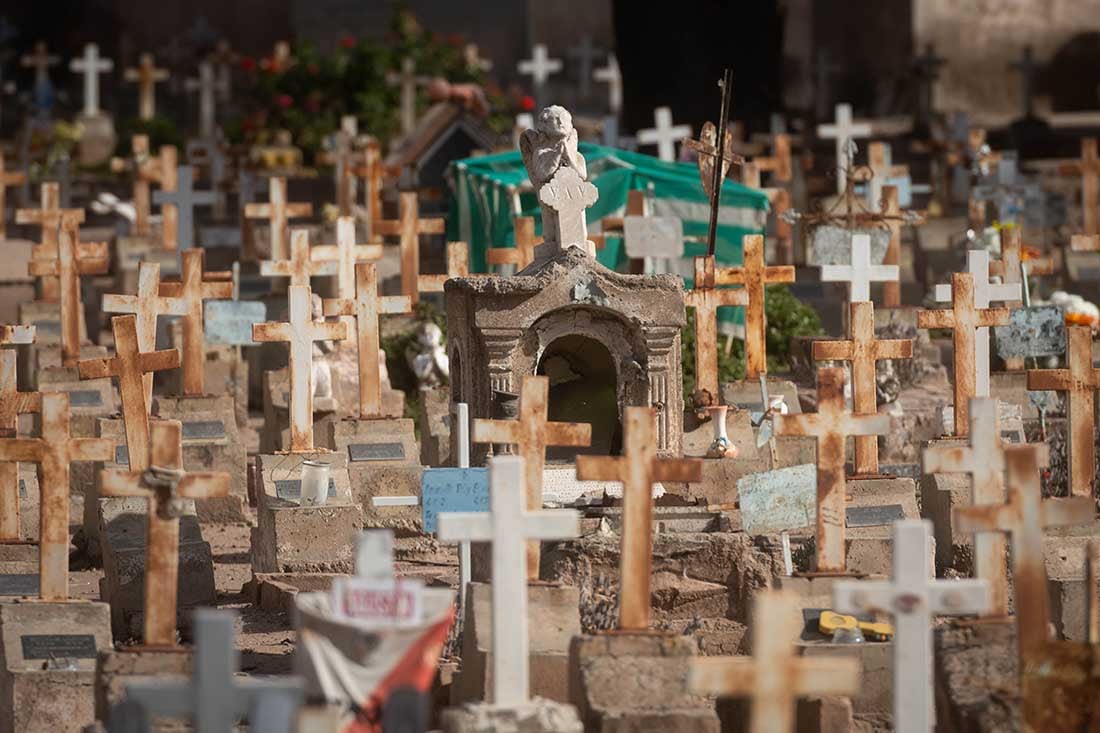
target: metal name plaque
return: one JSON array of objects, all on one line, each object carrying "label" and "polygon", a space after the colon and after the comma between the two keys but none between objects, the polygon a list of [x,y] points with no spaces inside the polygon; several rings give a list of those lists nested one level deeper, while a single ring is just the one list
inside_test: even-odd
[{"label": "metal name plaque", "polygon": [[0,596],[29,597],[39,595],[39,576],[35,574],[0,574]]},{"label": "metal name plaque", "polygon": [[682,257],[684,252],[682,223],[678,217],[626,216],[624,220],[624,229],[623,236],[626,253],[630,258],[640,258],[649,257],[671,259]]},{"label": "metal name plaque", "polygon": [[116,445],[115,456],[115,463],[120,465],[129,466],[128,453],[128,448],[124,445]]},{"label": "metal name plaque", "polygon": [[373,443],[371,444],[350,444],[348,448],[349,462],[361,462],[402,460],[406,459],[404,443]]},{"label": "metal name plaque", "polygon": [[267,321],[267,311],[265,303],[257,301],[212,300],[206,302],[204,313],[204,332],[208,344],[253,345],[252,334],[253,324]]},{"label": "metal name plaque", "polygon": [[221,439],[225,438],[225,431],[224,424],[220,421],[195,421],[195,422],[182,422],[182,441],[196,441]]},{"label": "metal name plaque", "polygon": [[[300,499],[301,483],[301,479],[274,480],[276,496],[281,499],[291,501],[297,501]],[[330,498],[336,497],[336,489],[334,479],[330,477],[327,496]]]},{"label": "metal name plaque", "polygon": [[901,505],[894,504],[890,505],[855,507],[848,508],[846,514],[846,526],[850,528],[861,527],[884,526],[905,518],[904,511]]},{"label": "metal name plaque", "polygon": [[99,391],[91,390],[75,390],[68,392],[71,407],[93,407],[102,406],[102,396]]},{"label": "metal name plaque", "polygon": [[997,354],[1003,359],[1047,356],[1064,354],[1066,347],[1066,333],[1063,307],[1054,305],[1044,305],[1016,309],[1011,312],[1009,324],[993,328]]},{"label": "metal name plaque", "polygon": [[81,659],[95,659],[97,655],[95,636],[88,634],[47,634],[43,635],[24,635],[20,637],[24,660],[46,660],[58,658]]}]

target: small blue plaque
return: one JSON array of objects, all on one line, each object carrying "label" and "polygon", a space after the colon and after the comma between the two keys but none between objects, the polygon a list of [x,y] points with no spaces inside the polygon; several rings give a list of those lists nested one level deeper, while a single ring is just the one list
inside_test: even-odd
[{"label": "small blue plaque", "polygon": [[437,517],[440,512],[489,512],[489,485],[487,468],[429,468],[422,472],[421,500],[423,532],[437,532]]}]

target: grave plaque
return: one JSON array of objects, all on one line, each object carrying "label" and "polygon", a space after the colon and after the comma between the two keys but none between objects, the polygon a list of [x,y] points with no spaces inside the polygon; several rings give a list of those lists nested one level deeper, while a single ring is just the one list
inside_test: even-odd
[{"label": "grave plaque", "polygon": [[73,659],[95,659],[97,655],[95,636],[90,634],[38,634],[34,635],[22,635],[20,638],[24,660],[45,660],[66,658]]},{"label": "grave plaque", "polygon": [[129,465],[128,450],[125,445],[117,445],[115,452],[115,463],[128,466]]},{"label": "grave plaque", "polygon": [[36,596],[39,592],[39,577],[35,574],[0,574],[0,596],[16,596],[25,597]]},{"label": "grave plaque", "polygon": [[907,478],[915,480],[920,480],[922,473],[920,464],[912,463],[904,464],[880,464],[879,471],[885,475],[891,475],[902,478]]},{"label": "grave plaque", "polygon": [[41,320],[32,322],[40,335],[60,335],[60,322],[57,320]]},{"label": "grave plaque", "polygon": [[[281,499],[291,501],[299,501],[301,494],[301,479],[284,479],[274,481],[276,496]],[[328,487],[328,498],[333,498],[337,496],[335,483],[334,479],[330,477]]]},{"label": "grave plaque", "polygon": [[20,498],[26,498],[27,494],[26,488],[26,484],[24,479],[20,478],[18,483],[19,489],[19,494]]},{"label": "grave plaque", "polygon": [[255,301],[211,300],[205,304],[204,321],[204,328],[207,344],[254,345],[252,337],[252,324],[265,322],[267,318],[266,303]]},{"label": "grave plaque", "polygon": [[804,464],[745,476],[737,480],[738,495],[742,514],[741,520],[744,531],[750,535],[773,533],[802,528],[812,524],[816,516],[816,464]]},{"label": "grave plaque", "polygon": [[997,353],[1003,359],[1062,355],[1066,349],[1066,334],[1063,307],[1052,305],[1045,305],[1014,309],[1011,313],[1009,324],[993,327]]},{"label": "grave plaque", "polygon": [[893,504],[893,505],[849,507],[846,512],[846,524],[848,528],[863,527],[884,526],[905,518],[904,511],[901,505]]},{"label": "grave plaque", "polygon": [[436,532],[436,516],[441,512],[489,512],[489,488],[487,468],[433,468],[422,471],[421,496],[423,532]]},{"label": "grave plaque", "polygon": [[813,229],[807,260],[810,265],[851,265],[852,235],[863,234],[870,238],[870,261],[872,265],[883,265],[890,238],[890,231],[886,228],[862,228],[850,229],[826,223]]},{"label": "grave plaque", "polygon": [[91,390],[73,390],[68,393],[71,407],[96,407],[102,405],[102,396],[99,391]]},{"label": "grave plaque", "polygon": [[676,217],[626,216],[623,220],[623,238],[627,255],[632,258],[652,257],[666,259],[678,259],[683,256],[683,236],[681,220]]},{"label": "grave plaque", "polygon": [[349,462],[360,462],[406,460],[405,451],[403,443],[389,443],[353,444],[348,445]]},{"label": "grave plaque", "polygon": [[225,429],[224,424],[220,421],[194,421],[194,422],[182,422],[182,441],[197,441],[225,439]]}]

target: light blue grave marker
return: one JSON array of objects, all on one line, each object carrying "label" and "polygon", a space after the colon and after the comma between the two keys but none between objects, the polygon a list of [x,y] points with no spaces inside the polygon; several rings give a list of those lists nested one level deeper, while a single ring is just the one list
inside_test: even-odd
[{"label": "light blue grave marker", "polygon": [[423,532],[437,532],[437,515],[441,512],[489,512],[489,485],[487,468],[437,468],[425,469],[422,473],[421,500]]}]

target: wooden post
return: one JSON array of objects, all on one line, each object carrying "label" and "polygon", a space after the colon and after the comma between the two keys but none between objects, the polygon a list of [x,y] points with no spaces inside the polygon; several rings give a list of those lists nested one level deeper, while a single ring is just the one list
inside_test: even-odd
[{"label": "wooden post", "polygon": [[[566,446],[585,447],[591,445],[591,425],[582,423],[548,422],[548,379],[544,376],[525,376],[522,380],[519,401],[519,420],[474,419],[473,423],[472,443],[510,444],[516,446],[516,451],[524,460],[527,511],[536,511],[542,508],[542,482],[546,446]],[[529,578],[536,581],[539,577],[540,556],[538,542],[529,545],[527,563]]]},{"label": "wooden post", "polygon": [[652,528],[653,484],[660,481],[697,482],[702,480],[702,461],[698,459],[658,459],[656,455],[656,411],[654,407],[624,407],[624,451],[622,456],[577,456],[576,475],[581,480],[620,481],[623,485],[623,519],[620,560],[621,581],[619,619],[619,629],[626,631],[643,631],[649,628],[651,607]]},{"label": "wooden post", "polygon": [[3,153],[0,150],[0,243],[6,239],[6,191],[7,187],[21,184],[26,181],[26,177],[25,173],[18,171],[6,172],[4,165]]},{"label": "wooden post", "polygon": [[[1028,265],[1028,274],[1036,276],[1049,275],[1054,274],[1054,264],[1051,258],[1025,258],[1023,251],[1021,231],[1020,226],[1002,226],[1001,233],[1001,260],[989,262],[989,275],[1001,277],[1003,283],[1018,284],[1022,281],[1020,266],[1021,262],[1026,261]],[[1012,301],[1011,305],[1016,305],[1020,301]]]},{"label": "wooden post", "polygon": [[270,259],[274,261],[286,260],[288,251],[288,219],[312,216],[312,203],[287,203],[287,179],[283,177],[271,177],[269,181],[269,202],[265,204],[249,203],[245,205],[245,217],[249,219],[269,219],[270,243]]},{"label": "wooden post", "polygon": [[837,193],[841,195],[845,193],[847,186],[846,148],[849,140],[853,140],[858,137],[869,137],[872,133],[871,125],[864,123],[854,123],[852,117],[852,109],[850,104],[840,103],[835,106],[835,122],[817,126],[817,134],[819,138],[835,140],[835,145]]},{"label": "wooden post", "polygon": [[816,547],[817,573],[845,573],[845,528],[846,524],[845,477],[845,441],[848,436],[871,435],[883,435],[889,431],[890,421],[888,414],[854,415],[846,410],[844,398],[844,369],[837,367],[818,369],[818,413],[809,413],[773,416],[774,434],[813,437],[817,439],[817,490]]},{"label": "wooden post", "polygon": [[131,227],[131,235],[141,237],[149,237],[152,232],[150,217],[151,206],[150,183],[159,179],[159,159],[149,156],[149,140],[147,135],[137,133],[131,137],[132,156],[129,162],[119,158],[111,158],[110,167],[112,171],[118,173],[128,170],[133,174],[132,192],[135,217]]},{"label": "wooden post", "polygon": [[338,275],[340,264],[335,261],[324,261],[311,257],[311,248],[309,242],[309,230],[304,228],[291,230],[290,260],[261,261],[261,275],[272,277],[288,277],[290,286],[311,286],[311,276]]},{"label": "wooden post", "polygon": [[718,378],[717,324],[717,308],[721,306],[749,306],[749,292],[747,288],[729,289],[717,289],[714,256],[696,256],[694,260],[694,281],[692,289],[685,294],[685,305],[694,308],[696,389],[703,406],[717,405],[720,398]]},{"label": "wooden post", "polygon": [[[154,196],[176,193],[178,186],[178,152],[175,146],[167,145],[161,147],[160,152],[155,161],[155,169],[151,174],[161,188]],[[176,236],[179,225],[179,211],[177,205],[170,196],[160,205],[161,221],[162,248],[166,250],[173,250],[177,248]]]},{"label": "wooden post", "polygon": [[152,54],[144,53],[140,55],[140,62],[138,68],[129,68],[124,71],[124,80],[138,83],[139,97],[139,119],[144,120],[152,120],[155,115],[155,83],[169,79],[169,73],[167,69],[156,68]]},{"label": "wooden post", "polygon": [[414,191],[402,191],[400,195],[399,220],[380,220],[376,222],[376,230],[378,234],[400,237],[402,294],[408,296],[414,305],[419,301],[419,236],[426,234],[443,234],[445,230],[444,218],[419,219],[418,194]]},{"label": "wooden post", "polygon": [[325,316],[346,316],[354,318],[359,372],[359,410],[361,419],[369,419],[381,417],[381,381],[379,363],[380,333],[379,318],[381,314],[407,313],[411,311],[411,302],[407,296],[392,296],[382,297],[378,296],[377,269],[373,263],[358,263],[356,267],[356,290],[353,298],[324,299],[323,304]]},{"label": "wooden post", "polygon": [[181,422],[173,420],[158,420],[152,424],[149,453],[138,462],[145,465],[140,470],[134,467],[135,457],[131,447],[131,470],[102,470],[100,494],[106,497],[135,497],[148,499],[144,593],[144,642],[146,646],[169,647],[176,644],[179,531],[179,514],[173,511],[172,502],[179,499],[203,499],[227,496],[229,489],[229,473],[214,473],[182,472]]},{"label": "wooden post", "polygon": [[[17,388],[17,355],[14,349],[0,347],[0,438],[16,438],[19,414],[39,412],[41,403],[40,392],[25,393],[19,392]],[[20,510],[18,464],[14,462],[0,462],[0,543],[18,541],[20,537]],[[33,343],[36,328],[32,326],[6,326],[0,326],[0,346]]]},{"label": "wooden post", "polygon": [[182,262],[180,282],[160,282],[158,295],[182,301],[184,313],[182,320],[183,340],[182,344],[183,396],[200,395],[205,394],[203,365],[205,360],[205,344],[203,330],[204,299],[229,299],[233,297],[233,283],[224,281],[215,282],[204,279],[204,249],[196,248],[181,253]]},{"label": "wooden post", "polygon": [[106,439],[73,438],[70,433],[69,394],[63,392],[41,394],[41,437],[0,439],[0,461],[37,463],[40,495],[40,529],[39,554],[40,598],[46,601],[68,601],[68,576],[70,463],[78,461],[111,461],[114,456],[114,441]]},{"label": "wooden post", "polygon": [[803,624],[797,598],[788,591],[766,590],[757,595],[754,602],[752,633],[753,657],[701,657],[692,659],[688,682],[689,690],[695,695],[748,697],[752,700],[750,733],[777,733],[795,730],[795,701],[798,697],[825,695],[852,695],[859,691],[861,679],[861,663],[855,658],[832,656],[805,657],[795,654],[794,645],[800,636]]},{"label": "wooden post", "polygon": [[917,326],[924,329],[941,328],[952,329],[954,352],[954,435],[963,436],[967,434],[969,421],[968,412],[968,400],[975,395],[975,333],[977,328],[1007,324],[1010,311],[1006,308],[976,309],[973,276],[968,273],[954,273],[952,277],[952,308],[933,310],[920,309],[917,315]]},{"label": "wooden post", "polygon": [[1067,369],[1032,369],[1027,371],[1027,389],[1032,390],[1053,390],[1066,392],[1069,419],[1067,448],[1069,468],[1069,487],[1071,496],[1092,497],[1095,471],[1095,444],[1094,433],[1095,391],[1100,388],[1100,369],[1093,368],[1091,328],[1087,326],[1069,326],[1066,356]]},{"label": "wooden post", "polygon": [[1084,232],[1088,235],[1100,234],[1100,157],[1097,152],[1097,138],[1083,138],[1081,142],[1081,154],[1080,167],[1082,178],[1082,203]]},{"label": "wooden post", "polygon": [[257,342],[288,341],[289,352],[291,453],[310,452],[314,450],[313,417],[312,342],[318,340],[340,340],[348,337],[346,324],[319,322],[312,320],[311,295],[309,287],[293,285],[288,288],[289,323],[269,322],[253,324],[253,340]]},{"label": "wooden post", "polygon": [[534,248],[542,241],[535,236],[535,224],[534,217],[526,216],[515,216],[514,220],[514,247],[489,247],[486,251],[487,265],[498,265],[513,264],[517,273],[526,268],[534,260]]},{"label": "wooden post", "polygon": [[337,245],[315,245],[310,251],[310,257],[315,262],[335,262],[337,267],[337,297],[341,299],[352,299],[356,297],[356,267],[358,262],[366,260],[379,260],[383,254],[383,247],[379,244],[356,244],[355,218],[350,216],[342,216],[337,219]]},{"label": "wooden post", "polygon": [[888,185],[882,187],[882,209],[885,216],[885,222],[890,232],[890,238],[884,260],[884,264],[898,266],[899,270],[899,278],[885,281],[883,288],[883,303],[885,307],[893,308],[901,306],[900,283],[901,231],[902,224],[898,190],[896,186]]}]

